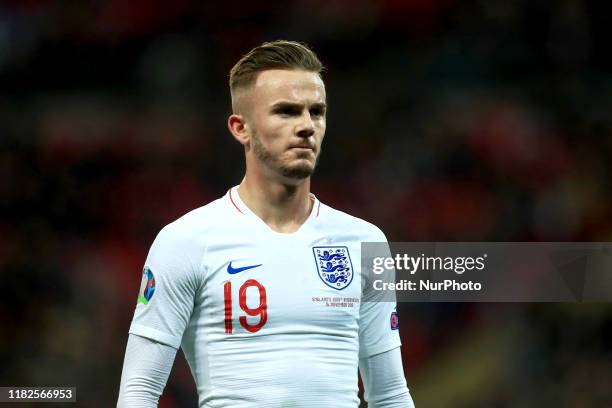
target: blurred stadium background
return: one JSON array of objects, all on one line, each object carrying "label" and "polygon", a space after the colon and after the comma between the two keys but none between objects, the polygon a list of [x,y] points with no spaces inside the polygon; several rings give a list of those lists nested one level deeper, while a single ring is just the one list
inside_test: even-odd
[{"label": "blurred stadium background", "polygon": [[[247,2],[228,0],[222,2],[121,0],[75,1],[17,0],[0,2],[0,385],[77,385],[79,406],[108,407],[116,402],[124,350],[146,252],[158,230],[176,217],[221,195],[243,175],[241,148],[230,137],[224,124],[229,111],[227,72],[241,54],[264,40],[284,38],[308,42],[328,67],[329,122],[323,157],[312,188],[322,201],[378,224],[393,241],[610,241],[612,237],[612,58],[608,48],[612,32],[605,3],[565,0],[555,2],[423,0],[304,0]],[[612,307],[608,304],[481,304],[405,304],[400,307],[405,370],[417,407],[612,407]],[[195,387],[182,357],[178,359],[159,407],[167,408],[196,406]]]}]

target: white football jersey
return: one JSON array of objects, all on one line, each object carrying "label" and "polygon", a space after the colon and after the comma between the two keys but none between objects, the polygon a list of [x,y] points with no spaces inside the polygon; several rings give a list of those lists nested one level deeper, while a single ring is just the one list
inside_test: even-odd
[{"label": "white football jersey", "polygon": [[142,285],[130,332],[183,350],[197,385],[200,407],[355,407],[359,406],[358,391],[358,359],[391,350],[400,344],[394,303],[364,302],[361,278],[361,242],[382,242],[387,240],[378,227],[322,204],[312,195],[313,206],[310,216],[297,232],[288,234],[273,231],[244,204],[234,186],[225,196],[187,214],[162,229],[152,245],[145,264]]}]

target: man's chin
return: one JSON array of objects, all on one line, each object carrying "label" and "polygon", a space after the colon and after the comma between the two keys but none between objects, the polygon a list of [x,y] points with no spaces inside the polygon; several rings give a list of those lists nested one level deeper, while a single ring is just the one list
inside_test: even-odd
[{"label": "man's chin", "polygon": [[293,180],[298,181],[305,179],[311,176],[314,172],[314,166],[306,166],[302,165],[302,166],[285,167],[281,169],[281,173],[283,177]]}]

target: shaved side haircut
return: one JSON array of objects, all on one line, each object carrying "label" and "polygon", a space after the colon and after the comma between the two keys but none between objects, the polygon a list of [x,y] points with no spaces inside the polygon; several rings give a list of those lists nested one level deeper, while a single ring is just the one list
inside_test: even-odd
[{"label": "shaved side haircut", "polygon": [[233,67],[230,71],[229,85],[233,103],[236,96],[236,92],[241,89],[245,89],[254,84],[258,74],[263,71],[273,69],[294,69],[307,71],[319,74],[325,69],[317,56],[307,45],[298,42],[283,40],[276,40],[278,41],[268,42],[254,48],[242,57]]}]

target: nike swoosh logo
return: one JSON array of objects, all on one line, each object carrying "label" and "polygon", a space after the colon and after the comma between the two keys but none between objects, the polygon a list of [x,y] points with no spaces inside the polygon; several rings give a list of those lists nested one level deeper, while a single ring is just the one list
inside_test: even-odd
[{"label": "nike swoosh logo", "polygon": [[245,267],[233,268],[232,266],[232,262],[230,262],[230,263],[227,267],[227,272],[230,274],[236,274],[246,270],[256,268],[260,266],[262,266],[262,264],[246,266]]}]

